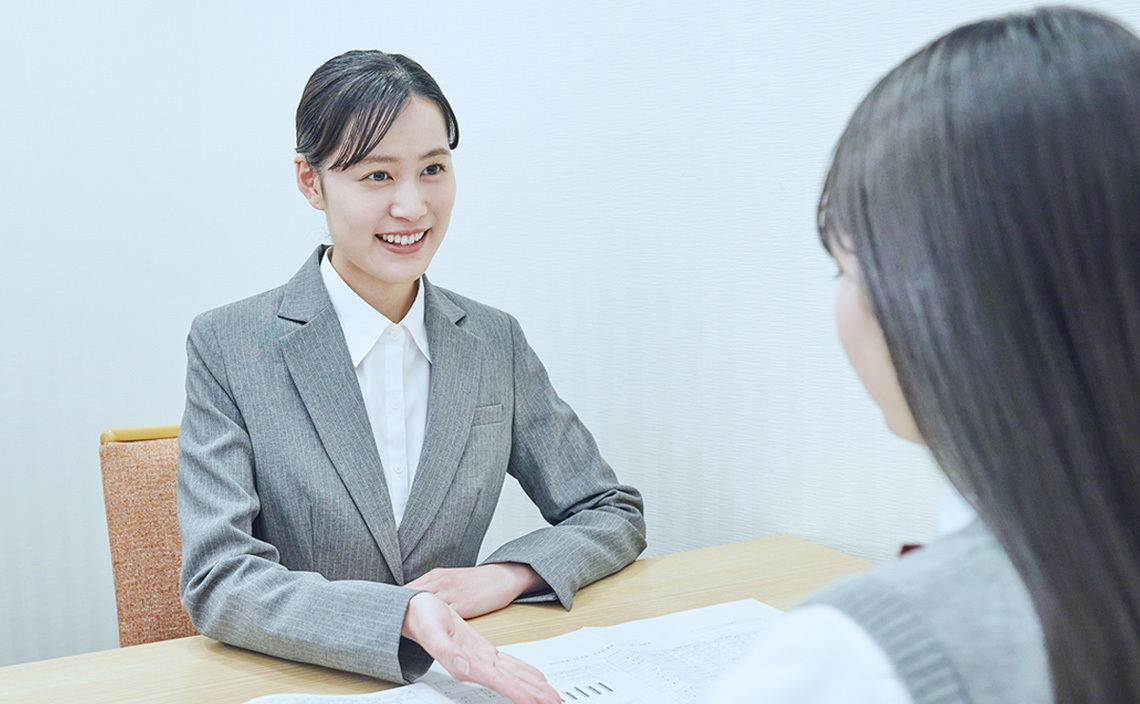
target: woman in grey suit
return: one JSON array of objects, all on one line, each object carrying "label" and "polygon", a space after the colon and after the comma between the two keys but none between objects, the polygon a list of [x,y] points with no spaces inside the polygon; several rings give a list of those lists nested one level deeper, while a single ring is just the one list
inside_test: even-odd
[{"label": "woman in grey suit", "polygon": [[[489,686],[517,702],[559,702],[538,671],[496,650],[463,621],[522,599],[556,600],[569,609],[576,589],[628,565],[645,546],[641,495],[619,482],[576,415],[557,395],[513,317],[428,283],[423,275],[446,232],[456,190],[449,154],[459,141],[456,117],[434,80],[413,60],[376,51],[353,51],[326,62],[309,79],[297,112],[296,182],[307,200],[326,215],[332,247],[320,246],[292,279],[281,287],[203,314],[194,321],[188,340],[187,406],[181,427],[178,506],[183,545],[182,600],[198,631],[218,640],[275,655],[404,682],[420,676],[435,657],[454,676]],[[474,566],[507,473],[515,477],[551,525],[510,542]]]}]

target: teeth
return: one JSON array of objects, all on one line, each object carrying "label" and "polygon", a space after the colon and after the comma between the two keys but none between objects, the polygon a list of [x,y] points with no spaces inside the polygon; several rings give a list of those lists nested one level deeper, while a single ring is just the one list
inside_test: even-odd
[{"label": "teeth", "polygon": [[410,235],[404,235],[384,234],[380,235],[381,239],[392,244],[403,245],[407,245],[416,243],[423,237],[427,230]]}]

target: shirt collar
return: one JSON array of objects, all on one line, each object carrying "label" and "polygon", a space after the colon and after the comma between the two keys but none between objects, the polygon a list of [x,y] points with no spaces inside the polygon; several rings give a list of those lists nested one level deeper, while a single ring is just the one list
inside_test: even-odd
[{"label": "shirt collar", "polygon": [[951,485],[946,484],[939,502],[939,535],[944,535],[958,531],[970,524],[977,516],[975,511],[960,493]]},{"label": "shirt collar", "polygon": [[353,291],[331,265],[332,248],[328,248],[320,266],[321,276],[343,331],[353,366],[357,366],[375,345],[381,334],[391,326],[403,327],[425,358],[431,361],[427,339],[425,322],[424,285],[422,276],[418,283],[416,297],[408,312],[400,323],[393,323]]},{"label": "shirt collar", "polygon": [[422,275],[417,283],[417,293],[412,305],[401,324],[410,335],[420,351],[430,363],[431,359],[426,331],[425,284]]}]

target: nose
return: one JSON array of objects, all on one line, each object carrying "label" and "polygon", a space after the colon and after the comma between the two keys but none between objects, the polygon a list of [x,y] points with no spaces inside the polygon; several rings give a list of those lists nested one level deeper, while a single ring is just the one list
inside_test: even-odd
[{"label": "nose", "polygon": [[422,218],[427,212],[426,202],[420,191],[418,183],[414,181],[397,184],[390,208],[390,214],[395,218],[410,221],[416,221]]}]

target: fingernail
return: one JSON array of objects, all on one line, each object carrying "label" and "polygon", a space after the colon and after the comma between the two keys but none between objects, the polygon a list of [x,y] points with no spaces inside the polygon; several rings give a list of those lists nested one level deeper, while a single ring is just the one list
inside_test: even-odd
[{"label": "fingernail", "polygon": [[460,657],[456,657],[453,663],[456,668],[464,675],[470,675],[470,666],[468,662],[464,658]]}]

